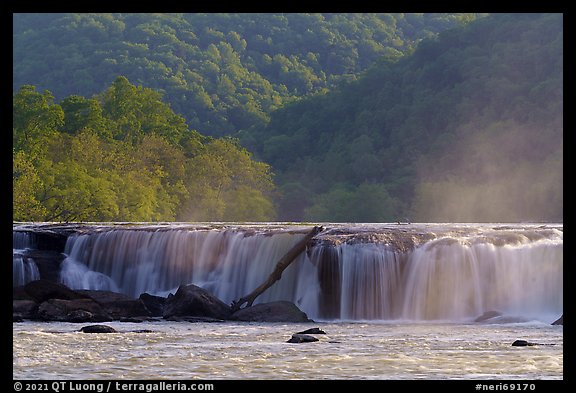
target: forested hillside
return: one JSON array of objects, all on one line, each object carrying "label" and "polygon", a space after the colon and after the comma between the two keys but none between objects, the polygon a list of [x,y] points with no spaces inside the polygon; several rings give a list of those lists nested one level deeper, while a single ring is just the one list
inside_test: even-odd
[{"label": "forested hillside", "polygon": [[418,41],[448,28],[464,24],[476,18],[474,14],[220,14],[14,14],[13,55],[13,91],[26,84],[51,91],[57,102],[70,95],[90,97],[106,88],[121,74],[131,82],[159,91],[174,111],[185,118],[189,127],[205,135],[217,136],[232,135],[239,130],[266,123],[272,111],[287,103],[311,94],[326,91],[342,80],[351,80],[381,57],[396,58],[412,52]]},{"label": "forested hillside", "polygon": [[561,14],[498,14],[480,17],[470,14],[14,14],[14,219],[19,220],[263,220],[384,222],[397,221],[557,221],[563,218],[563,18]]},{"label": "forested hillside", "polygon": [[280,218],[288,219],[354,221],[390,221],[410,219],[414,221],[494,221],[561,220],[563,211],[563,151],[563,18],[561,14],[500,14],[480,19],[461,28],[442,32],[437,39],[423,41],[413,55],[393,61],[383,60],[357,80],[326,94],[293,103],[273,113],[269,125],[244,134],[242,144],[274,167],[282,197],[279,206]]},{"label": "forested hillside", "polygon": [[92,98],[75,95],[67,96],[58,105],[49,91],[40,92],[32,85],[23,85],[13,96],[13,220],[18,221],[219,221],[272,220],[275,216],[272,195],[274,188],[269,165],[253,160],[251,154],[233,139],[205,137],[189,129],[182,117],[175,114],[156,91],[131,84],[125,77],[118,77],[107,89]]}]

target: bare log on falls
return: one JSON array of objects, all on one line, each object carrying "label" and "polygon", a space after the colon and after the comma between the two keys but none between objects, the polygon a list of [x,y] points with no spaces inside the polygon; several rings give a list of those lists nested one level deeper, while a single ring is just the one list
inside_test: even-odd
[{"label": "bare log on falls", "polygon": [[236,301],[232,301],[231,306],[232,313],[239,310],[246,302],[246,307],[250,307],[256,298],[280,279],[284,270],[304,251],[305,251],[308,244],[311,239],[323,230],[323,227],[319,226],[315,226],[311,231],[288,251],[277,263],[273,271],[265,282],[264,282],[249,294]]}]

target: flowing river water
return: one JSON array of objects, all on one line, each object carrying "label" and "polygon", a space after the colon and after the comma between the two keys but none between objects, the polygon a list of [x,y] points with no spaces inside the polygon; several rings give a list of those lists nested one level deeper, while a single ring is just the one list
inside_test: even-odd
[{"label": "flowing river water", "polygon": [[[291,300],[314,320],[313,324],[232,322],[200,323],[160,321],[138,323],[106,322],[121,333],[87,334],[79,332],[80,324],[27,321],[13,324],[13,379],[350,379],[407,380],[422,379],[563,380],[563,326],[550,324],[563,313],[563,262],[562,225],[443,224],[385,225],[381,224],[327,224],[315,243],[285,270],[281,280],[255,301]],[[278,260],[310,227],[279,225],[156,225],[99,225],[82,227],[67,238],[59,280],[72,288],[113,290],[137,297],[142,292],[166,296],[183,283],[193,283],[207,289],[227,303],[248,293],[266,278]],[[34,231],[47,229],[37,225],[14,225],[14,286],[36,279],[39,273],[25,251],[34,245]],[[327,333],[317,336],[318,342],[295,344],[286,342],[293,333],[317,326]],[[475,323],[477,316],[496,309],[502,317]],[[516,340],[526,340],[539,345],[520,347],[510,345]]]},{"label": "flowing river water", "polygon": [[[166,321],[151,323],[106,323],[122,333],[88,334],[79,332],[80,325],[69,323],[15,323],[13,330],[13,373],[15,379],[203,379],[385,379],[400,380],[431,379],[534,380],[563,378],[563,327],[537,321],[501,324],[418,322],[331,322],[311,324],[253,323],[195,323]],[[286,342],[292,334],[313,326],[321,328],[327,334],[317,335],[319,342],[294,344]],[[542,345],[519,347],[510,345],[519,338]],[[150,330],[137,334],[136,330]]]}]

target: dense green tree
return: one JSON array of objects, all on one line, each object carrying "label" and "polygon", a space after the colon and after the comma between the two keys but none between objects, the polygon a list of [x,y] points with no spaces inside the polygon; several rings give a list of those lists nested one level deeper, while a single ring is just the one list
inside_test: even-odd
[{"label": "dense green tree", "polygon": [[[406,218],[416,221],[552,220],[562,219],[563,55],[563,23],[562,14],[497,14],[481,18],[470,14],[50,14],[42,18],[32,14],[14,14],[14,186],[20,190],[14,211],[45,215],[59,210],[73,211],[74,199],[103,212],[97,217],[137,220],[177,219],[190,220],[256,219],[355,221],[394,221]],[[55,197],[50,195],[70,195],[70,205],[42,211]],[[92,189],[103,188],[114,203],[97,202]],[[227,135],[240,139],[207,139],[194,130],[216,137]],[[86,183],[77,190],[69,189],[73,179]],[[37,93],[34,84],[57,92]],[[67,97],[56,105],[53,96]],[[274,200],[279,216],[269,208]],[[272,183],[272,168],[278,191]]]},{"label": "dense green tree", "polygon": [[30,154],[34,157],[43,153],[47,142],[50,138],[57,134],[58,130],[62,125],[64,120],[64,114],[61,107],[53,102],[54,98],[50,92],[46,91],[42,93],[37,92],[35,86],[28,85],[24,85],[14,94],[13,101],[13,147],[18,151],[23,151]]},{"label": "dense green tree", "polygon": [[18,221],[33,220],[40,219],[46,216],[46,209],[37,198],[42,185],[42,183],[36,169],[23,150],[13,153],[13,220]]},{"label": "dense green tree", "polygon": [[[65,98],[60,105],[52,102],[50,93],[38,94],[33,86],[25,86],[14,95],[13,212],[14,221],[170,221],[178,219],[228,220],[269,220],[276,216],[271,197],[274,187],[269,166],[253,159],[250,153],[233,140],[207,138],[189,129],[181,117],[174,114],[166,104],[161,101],[159,93],[130,84],[126,78],[120,77],[95,100],[73,95]],[[191,203],[200,209],[191,214]]]},{"label": "dense green tree", "polygon": [[[14,90],[27,83],[47,89],[60,99],[73,95],[91,96],[104,90],[121,74],[130,80],[161,92],[175,112],[183,116],[190,127],[211,136],[234,135],[237,131],[268,122],[271,111],[286,103],[302,97],[326,91],[342,80],[349,79],[366,69],[382,56],[397,58],[411,52],[419,40],[476,18],[476,14],[300,14],[234,13],[230,14],[88,13],[49,14],[17,13],[13,15],[13,34]],[[115,130],[120,136],[127,130]],[[133,129],[125,124],[119,128]]]},{"label": "dense green tree", "polygon": [[[243,134],[242,142],[274,168],[282,194],[281,205],[295,208],[279,210],[281,220],[393,220],[407,218],[424,221],[562,220],[562,171],[558,164],[562,162],[563,74],[563,23],[561,14],[500,14],[480,19],[455,30],[448,30],[421,43],[414,51],[413,55],[375,65],[354,81],[340,85],[329,93],[300,100],[274,112],[269,123]],[[374,200],[368,203],[356,198],[357,191],[368,185],[380,188],[364,193],[366,198],[379,194],[391,208],[387,211]],[[551,172],[546,175],[539,169],[544,161]],[[302,193],[295,190],[306,190],[308,200],[303,208]]]},{"label": "dense green tree", "polygon": [[112,137],[105,118],[103,116],[103,112],[99,102],[95,99],[87,99],[81,96],[69,96],[59,104],[64,113],[64,123],[62,127],[62,131],[75,135],[83,130],[87,129],[91,130],[104,137]]},{"label": "dense green tree", "polygon": [[[222,220],[226,219],[244,220],[251,215],[253,221],[268,221],[275,218],[275,211],[270,200],[274,187],[270,167],[265,163],[254,161],[250,153],[239,145],[236,140],[226,138],[213,140],[205,145],[200,153],[188,161],[188,174],[186,186],[189,191],[189,200],[183,203],[183,209],[180,218],[184,220]],[[248,211],[244,211],[241,206],[252,209]]]}]

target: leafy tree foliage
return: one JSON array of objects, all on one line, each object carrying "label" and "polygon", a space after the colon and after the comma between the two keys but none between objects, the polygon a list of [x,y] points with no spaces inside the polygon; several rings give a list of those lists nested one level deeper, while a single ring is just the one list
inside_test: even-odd
[{"label": "leafy tree foliage", "polygon": [[[161,92],[174,111],[184,117],[191,128],[212,136],[234,135],[238,131],[266,123],[272,111],[295,99],[326,91],[342,80],[350,80],[382,57],[396,59],[412,51],[419,40],[476,18],[476,14],[275,14],[261,13],[239,14],[159,14],[53,13],[43,14],[14,14],[13,90],[28,83],[49,90],[60,99],[73,95],[89,97],[114,84],[107,93],[111,104],[122,97],[126,82],[115,81],[118,75]],[[134,118],[125,117],[126,124],[118,124],[117,138],[129,129],[136,134],[126,137],[138,139],[139,127],[132,127],[140,115],[134,113]],[[121,113],[132,108],[105,106],[104,111]]]},{"label": "leafy tree foliage", "polygon": [[276,213],[271,199],[274,188],[270,166],[254,160],[249,152],[240,146],[236,140],[206,138],[188,128],[182,117],[176,115],[154,90],[133,85],[124,77],[118,77],[110,87],[92,99],[76,96],[67,97],[59,104],[53,103],[50,92],[38,93],[33,86],[25,85],[14,95],[13,150],[13,218],[19,221],[161,221],[184,220],[272,220]]},{"label": "leafy tree foliage", "polygon": [[[233,220],[398,221],[505,221],[562,219],[563,55],[563,23],[562,14],[496,14],[480,18],[472,14],[14,14],[14,215],[23,219],[84,219],[89,216],[102,220]],[[56,105],[53,97],[65,97]]]},{"label": "leafy tree foliage", "polygon": [[[561,14],[499,14],[477,20],[458,29],[443,31],[438,37],[422,41],[413,54],[393,62],[385,61],[374,66],[354,81],[342,84],[329,93],[293,102],[274,112],[269,123],[243,135],[242,143],[274,167],[282,195],[279,199],[280,218],[293,220],[394,221],[407,217],[414,221],[493,221],[562,220],[563,56],[563,22]],[[305,192],[307,200],[300,199]]]}]

